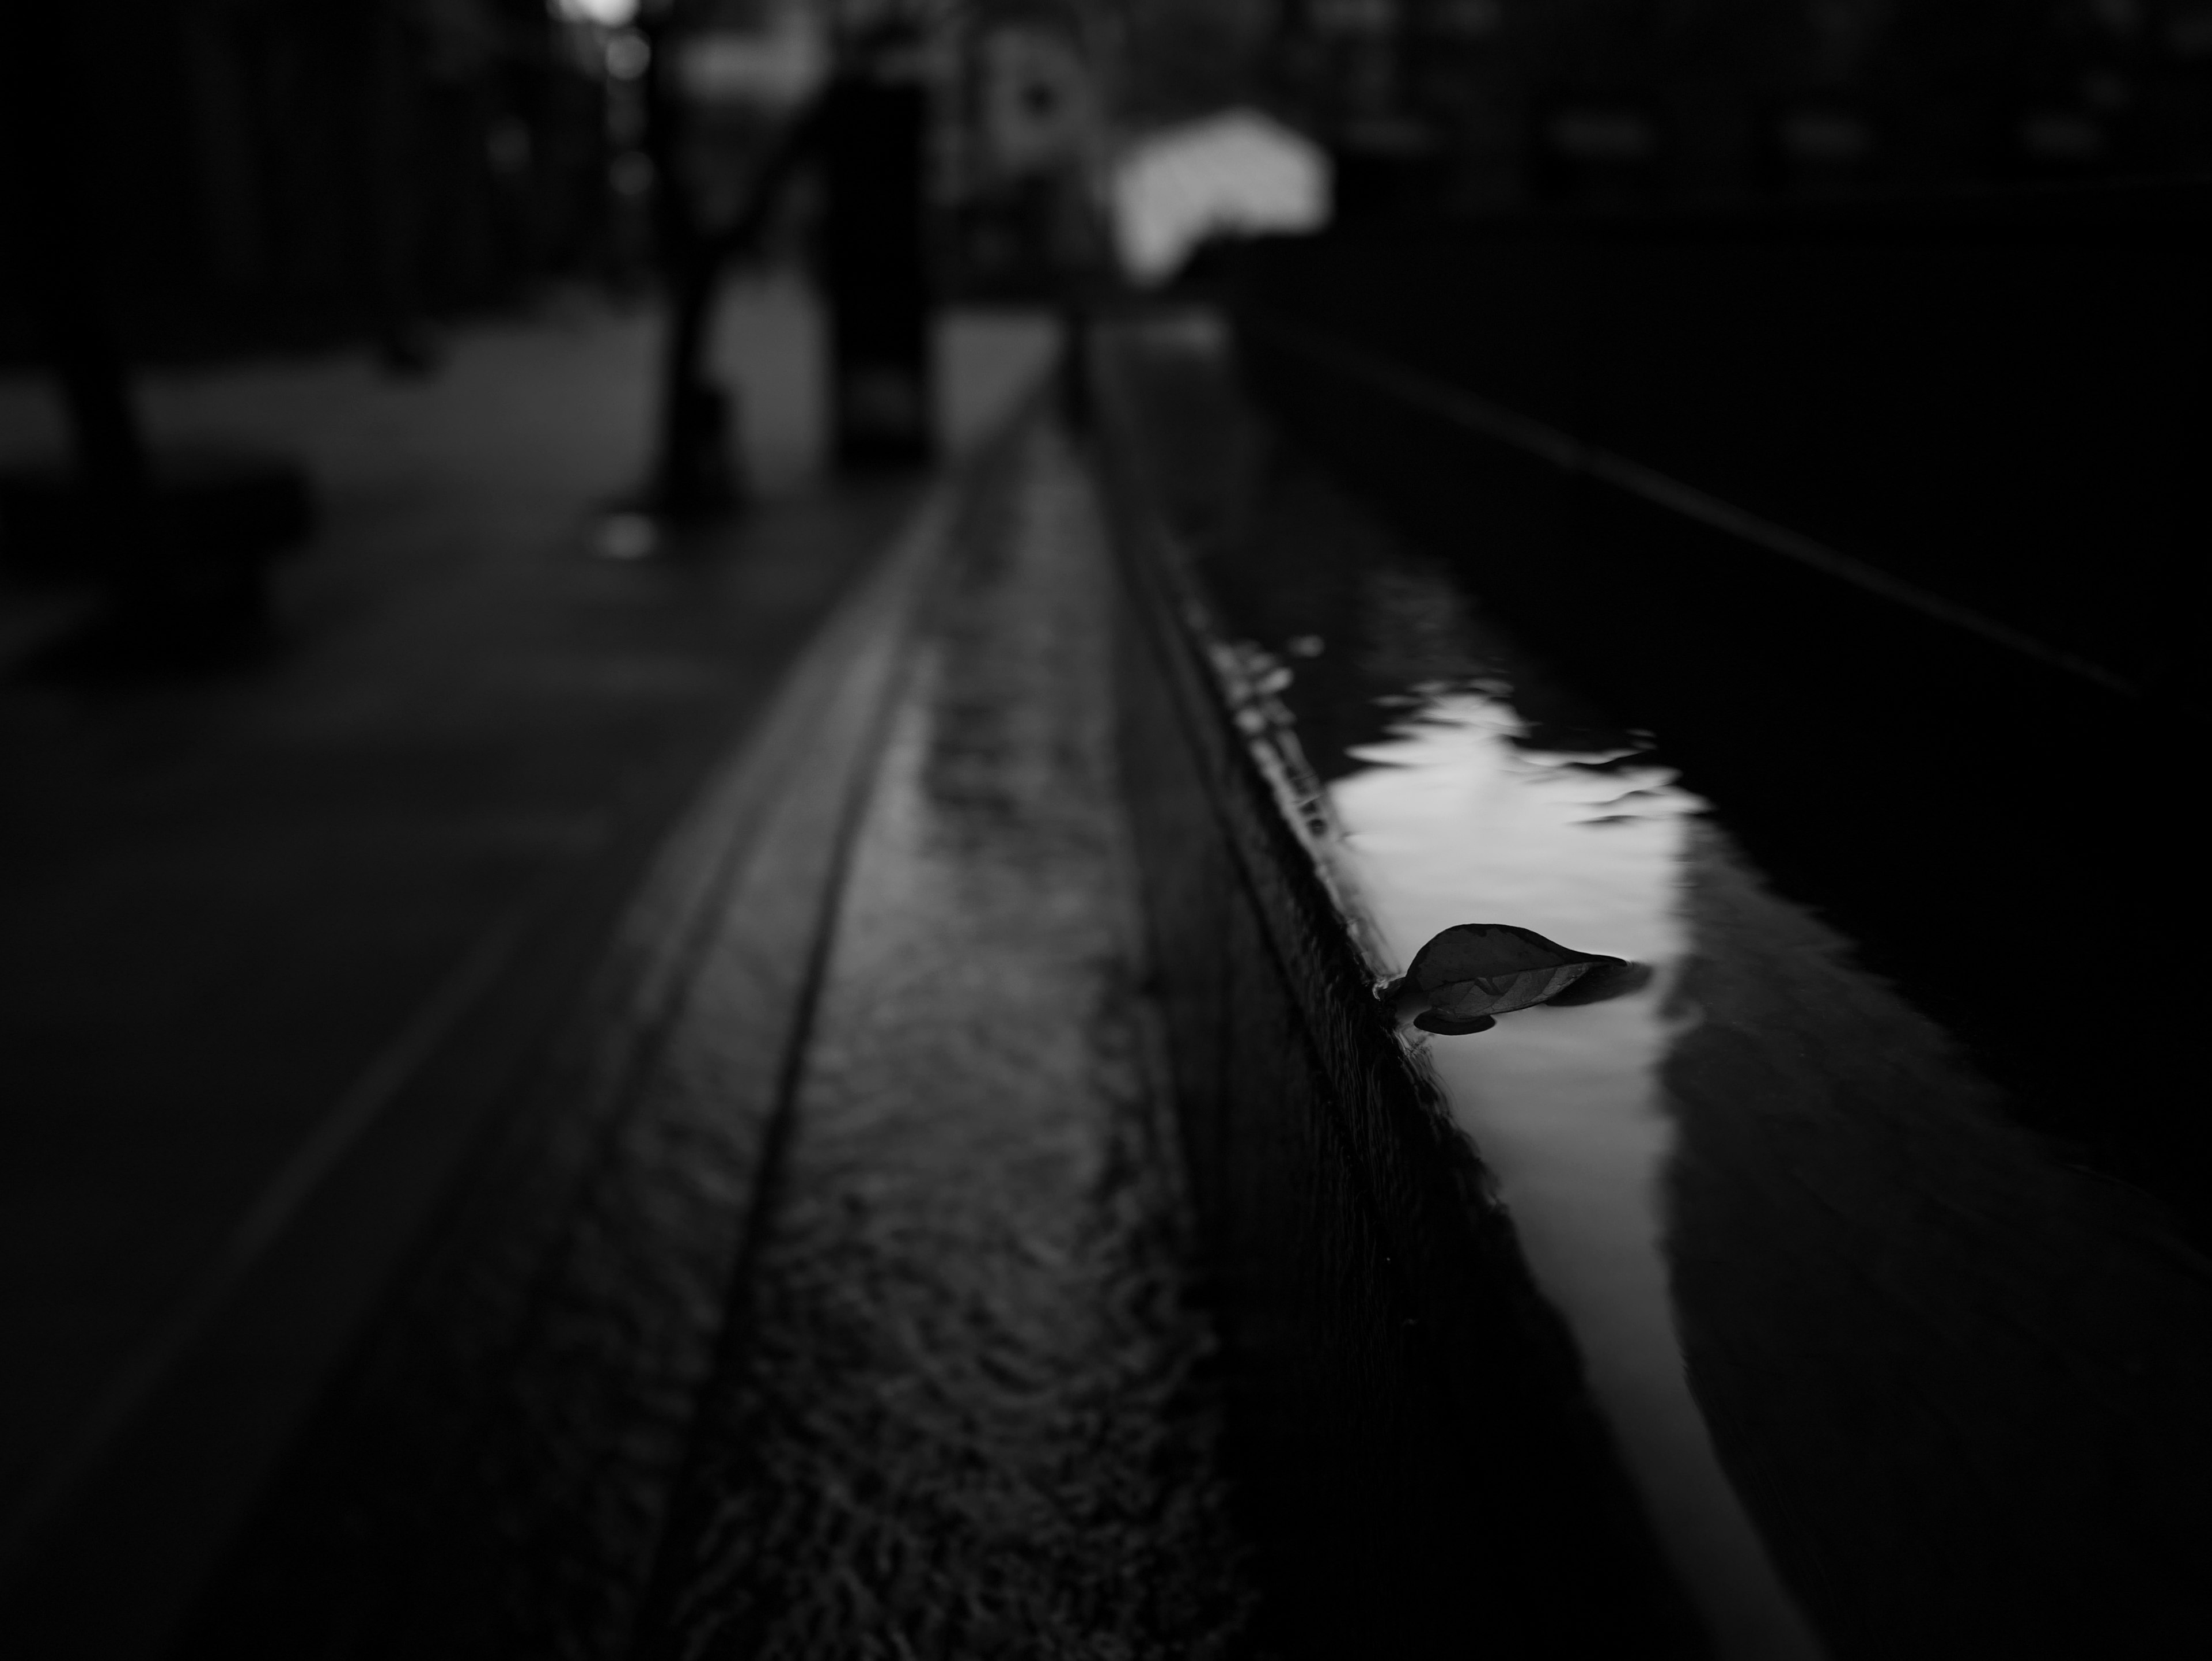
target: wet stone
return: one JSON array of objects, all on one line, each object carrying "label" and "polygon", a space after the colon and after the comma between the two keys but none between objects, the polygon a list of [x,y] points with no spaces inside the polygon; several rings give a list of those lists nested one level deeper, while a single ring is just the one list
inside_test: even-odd
[{"label": "wet stone", "polygon": [[647,1653],[687,1657],[1214,1656],[1237,1646],[1251,1608],[1216,1460],[1218,1409],[1205,1382],[1213,1340],[1188,1290],[1194,1236],[1141,982],[1129,866],[1112,772],[1103,613],[1109,579],[1088,484],[1054,434],[1036,429],[969,528],[915,664],[860,828],[781,1165],[759,1219],[728,1351],[672,1528]]}]

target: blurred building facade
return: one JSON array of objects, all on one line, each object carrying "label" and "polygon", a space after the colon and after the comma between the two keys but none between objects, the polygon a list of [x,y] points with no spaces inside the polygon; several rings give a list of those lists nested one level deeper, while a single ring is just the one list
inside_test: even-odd
[{"label": "blurred building facade", "polygon": [[[623,55],[623,36],[574,8],[535,0],[99,0],[58,9],[18,46],[53,61],[18,66],[52,82],[13,145],[10,171],[64,168],[82,261],[101,271],[114,324],[132,356],[188,356],[380,335],[401,351],[423,317],[500,304],[546,276],[623,277],[644,258],[641,198],[649,181],[623,172],[625,86],[643,67]],[[16,241],[0,325],[0,351],[20,363],[38,352],[31,301],[52,225],[33,222]],[[10,201],[31,199],[43,181],[21,177]]]},{"label": "blurred building facade", "polygon": [[1075,99],[1053,91],[1079,62],[1095,77],[1105,148],[1116,152],[1145,134],[1240,106],[1258,107],[1320,143],[1332,154],[1339,217],[1380,213],[1460,214],[1545,207],[1684,209],[1875,195],[2187,177],[2212,172],[2212,0],[986,0],[961,9],[974,144],[962,178],[961,267],[1012,269],[1012,246],[1042,245],[1048,166],[995,132],[1035,132],[1041,157]]},{"label": "blurred building facade", "polygon": [[[2212,0],[981,0],[911,8],[929,29],[940,111],[933,173],[951,289],[1041,290],[1066,252],[1066,178],[1133,132],[1255,103],[1332,150],[1342,210],[1473,211],[1547,204],[1685,205],[1917,187],[2186,174],[2212,168]],[[652,167],[642,152],[644,46],[621,0],[89,0],[16,40],[27,85],[48,76],[39,54],[60,52],[52,92],[12,139],[7,167],[19,175],[65,160],[116,326],[131,356],[190,356],[380,336],[403,355],[421,319],[506,303],[547,277],[641,283],[648,268]],[[726,57],[750,75],[832,37],[859,8],[835,0],[735,4],[690,8],[757,43]],[[38,355],[33,282],[10,280],[0,297],[0,358],[22,364]],[[34,234],[9,235],[11,278],[45,256]],[[769,27],[806,15],[812,33]]]},{"label": "blurred building facade", "polygon": [[1693,203],[1884,189],[2173,175],[2212,168],[2212,5],[2200,0],[1283,0],[1279,21],[1254,68],[1273,102],[1345,155],[1350,191],[1468,210],[1543,203]]},{"label": "blurred building facade", "polygon": [[1175,118],[1254,97],[1339,151],[1348,192],[1472,210],[1544,202],[1720,201],[1842,191],[2183,174],[2212,168],[2212,4],[2206,0],[1097,0],[1118,21],[1126,106]]}]

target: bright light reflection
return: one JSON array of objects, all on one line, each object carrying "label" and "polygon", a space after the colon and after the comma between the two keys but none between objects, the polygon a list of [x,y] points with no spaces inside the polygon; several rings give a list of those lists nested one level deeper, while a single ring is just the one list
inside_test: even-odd
[{"label": "bright light reflection", "polygon": [[1454,1112],[1496,1173],[1533,1271],[1577,1335],[1592,1383],[1668,1552],[1702,1608],[1727,1661],[1794,1661],[1821,1653],[1720,1466],[1684,1375],[1663,1253],[1661,1181],[1674,1139],[1659,1094],[1658,1070],[1675,1031],[1660,1007],[1685,941],[1675,897],[1687,815],[1701,806],[1657,767],[1596,772],[1570,757],[1528,755],[1508,741],[1520,726],[1508,705],[1470,692],[1438,697],[1389,740],[1353,752],[1370,767],[1329,787],[1330,803],[1345,835],[1337,857],[1401,969],[1434,934],[1462,922],[1512,922],[1581,949],[1648,961],[1660,971],[1650,989],[1605,1004],[1510,1014],[1483,1035],[1430,1040],[1430,1055]]}]

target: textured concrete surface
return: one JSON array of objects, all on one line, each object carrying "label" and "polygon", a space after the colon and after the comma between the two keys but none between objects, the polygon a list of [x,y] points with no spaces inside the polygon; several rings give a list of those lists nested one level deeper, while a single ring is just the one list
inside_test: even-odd
[{"label": "textured concrete surface", "polygon": [[1107,630],[1112,579],[1091,485],[1059,435],[1037,426],[962,545],[895,723],[855,848],[785,1152],[747,1260],[729,1358],[700,1424],[648,1654],[689,1657],[1206,1657],[1243,1652],[1252,1598],[1222,1479],[1210,1323],[1194,1300],[1196,1238],[1172,1121],[1114,764]]},{"label": "textured concrete surface", "polygon": [[[711,764],[755,721],[813,627],[913,507],[914,481],[835,487],[820,473],[815,315],[799,290],[773,283],[735,289],[724,315],[723,364],[744,392],[754,511],[649,561],[611,562],[594,551],[594,513],[635,481],[641,462],[653,321],[578,306],[463,332],[441,376],[392,383],[352,358],[272,363],[157,379],[145,399],[157,435],[238,438],[303,455],[322,494],[325,531],[280,580],[281,648],[263,660],[191,679],[54,678],[18,656],[0,694],[6,801],[0,829],[0,1094],[9,1104],[0,1162],[0,1508],[19,1541],[142,1402],[261,1242],[408,1071],[504,1001],[554,1001],[551,983],[586,972],[595,939]],[[1048,332],[1023,318],[955,318],[945,330],[946,416],[956,450],[992,424],[1049,357]],[[20,453],[53,436],[40,388],[0,386],[0,443]]]},{"label": "textured concrete surface", "polygon": [[1102,617],[1109,579],[1085,484],[1049,428],[1033,426],[925,510],[808,650],[769,718],[701,800],[629,913],[601,989],[575,1006],[557,1051],[511,1091],[506,1131],[349,1362],[190,1628],[188,1656],[1207,1655],[1242,1645],[1252,1603],[1221,1469],[1210,1328],[1194,1298],[1194,1236],[1161,1088],[1110,757]]}]

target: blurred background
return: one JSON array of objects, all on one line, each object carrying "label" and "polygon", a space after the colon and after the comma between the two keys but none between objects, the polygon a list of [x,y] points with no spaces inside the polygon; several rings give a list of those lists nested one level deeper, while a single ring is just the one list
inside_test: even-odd
[{"label": "blurred background", "polygon": [[[866,780],[873,754],[824,687],[897,632],[912,549],[992,547],[1008,524],[1121,527],[1158,510],[1238,636],[1217,654],[1246,734],[1305,723],[1310,805],[1415,707],[1527,721],[1522,751],[1658,768],[1757,862],[1670,853],[1667,882],[1784,895],[1739,931],[1799,967],[1850,941],[1869,972],[1744,1018],[1770,1074],[1698,1051],[1713,1100],[1815,1102],[1799,1116],[1870,1123],[1887,1079],[1803,1056],[1969,1055],[2005,1104],[2000,1151],[1961,1131],[1926,1214],[2001,1218],[1920,1257],[1948,1222],[1897,1226],[1921,1110],[1778,1260],[1842,1266],[1878,1405],[1952,1382],[1928,1421],[1850,1433],[1891,1451],[1900,1493],[1998,1374],[2048,1376],[2020,1437],[1935,1483],[1960,1509],[1855,1499],[1806,1524],[1851,1463],[1850,1417],[1820,1393],[1840,1367],[1771,1391],[1756,1340],[1795,1295],[1745,1286],[1815,1159],[1770,1151],[1714,1109],[1704,1412],[1818,1637],[1778,1591],[1753,1542],[1743,1618],[1716,1650],[1630,1523],[1574,1578],[1543,1581],[1498,1640],[1515,1654],[1969,1654],[1989,1609],[2016,1654],[2057,1621],[2078,1654],[2131,1652],[2094,1611],[2156,1605],[2174,1654],[2204,1622],[2164,1566],[2202,1542],[2176,1492],[2212,1455],[2177,1402],[2212,1374],[2196,858],[2185,782],[2203,715],[2204,232],[2212,173],[2212,0],[75,0],[22,5],[0,27],[0,1646],[20,1654],[627,1654],[632,1605],[531,1603],[544,1585],[621,1587],[682,1648],[682,1573],[653,1552],[669,1495],[714,1466],[679,1433],[656,1476],[605,1475],[628,1434],[727,1361],[718,1322],[757,1246],[726,1192],[671,1314],[604,1317],[571,1344],[544,1268],[605,1220],[580,1200],[514,1250],[502,1327],[469,1300],[543,1157],[574,1177],[590,1067],[554,1038],[660,1044],[673,1016],[579,1014],[579,988],[684,980],[628,936],[656,881],[662,945],[711,935],[723,891],[707,848],[767,846],[821,769]],[[1133,1646],[1067,1653],[1350,1653],[1400,1549],[1422,1574],[1462,1546],[1454,1500],[1369,1530],[1398,1490],[1302,1489],[1282,1515],[1334,1512],[1370,1591],[1310,1615],[1293,1541],[1254,1573],[1277,1613],[1249,1626],[1237,1530],[1210,1499],[1080,1538],[1154,1541],[1085,1583],[1093,1637],[1127,1585],[1181,1587],[1169,1560],[1228,1564]],[[2027,1549],[1962,1573],[1955,1608],[1923,1548],[2020,1506],[2071,1392],[2095,1398],[2034,1518],[2125,1513],[2150,1544],[2078,1585]],[[527,1348],[628,1354],[684,1327],[686,1381],[607,1405]],[[1937,1259],[1960,1271],[1925,1330],[2027,1335],[2001,1366],[1960,1359],[1897,1313]],[[1075,486],[1024,448],[1044,411],[1118,462]],[[550,1469],[599,1508],[574,1550],[513,1471]],[[1212,1425],[1211,1340],[1189,1339],[1159,1395]],[[543,1439],[478,1492],[456,1476],[488,1423]],[[1391,1470],[1416,1471],[1453,1413],[1414,1388]],[[797,974],[833,915],[738,945]],[[930,639],[1012,614],[975,578]],[[1035,661],[959,709],[1044,707]],[[656,1216],[690,1153],[609,1201]],[[1031,1637],[942,1640],[934,1654],[1062,1653]],[[1182,1430],[1127,1469],[1212,1470]],[[1442,1615],[1394,1653],[1455,1653],[1466,1632]],[[1797,970],[1707,976],[1712,1008]],[[715,1653],[910,1654],[833,1639]],[[792,846],[843,859],[846,829],[807,820]],[[1506,1326],[1551,1355],[1550,1317],[1514,1302]],[[696,1494],[672,1538],[713,1540],[720,1524]],[[445,1553],[441,1507],[491,1560]],[[1806,1008],[1875,1010],[1839,1038]],[[1132,1329],[1184,1330],[1133,1293]],[[1266,1409],[1236,1459],[1275,1456]],[[777,1561],[848,1561],[785,1539]]]},{"label": "blurred background", "polygon": [[756,271],[819,269],[830,245],[818,176],[784,178],[775,152],[833,75],[887,27],[911,34],[905,76],[928,88],[916,174],[929,294],[941,302],[1046,301],[1073,266],[1112,267],[1085,242],[1091,220],[1142,218],[1114,184],[1165,131],[1231,111],[1267,118],[1327,160],[1313,214],[1466,216],[1531,206],[1708,208],[1766,200],[2181,177],[2211,165],[2212,14],[2185,0],[2014,5],[1602,3],[1438,0],[887,6],[482,0],[291,6],[118,3],[31,15],[11,41],[9,285],[0,321],[0,360],[24,376],[43,362],[110,353],[142,369],[366,344],[392,374],[430,373],[453,327],[556,302],[646,306],[690,257],[686,236],[732,232],[753,208],[765,216],[722,248]]}]

